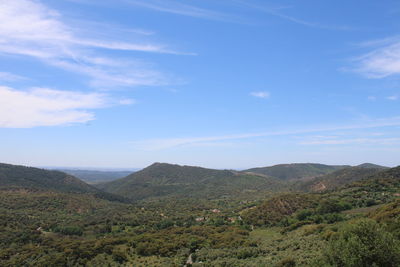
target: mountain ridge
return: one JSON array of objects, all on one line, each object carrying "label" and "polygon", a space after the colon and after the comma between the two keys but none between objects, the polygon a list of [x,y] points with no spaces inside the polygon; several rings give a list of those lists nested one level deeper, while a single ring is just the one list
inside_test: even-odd
[{"label": "mountain ridge", "polygon": [[266,176],[248,174],[232,170],[218,170],[192,166],[163,163],[156,162],[149,166],[124,178],[118,179],[114,181],[95,185],[99,188],[107,192],[118,194],[135,199],[143,199],[152,196],[184,195],[213,196],[228,194],[239,193],[244,190],[255,190],[259,188],[268,189],[268,187],[275,188],[281,186],[280,182],[274,178]]},{"label": "mountain ridge", "polygon": [[352,167],[348,165],[328,165],[316,163],[292,163],[290,164],[281,164],[270,166],[264,167],[250,168],[241,172],[253,173],[257,173],[267,175],[282,180],[297,180],[314,178],[314,177],[330,173],[340,169]]}]

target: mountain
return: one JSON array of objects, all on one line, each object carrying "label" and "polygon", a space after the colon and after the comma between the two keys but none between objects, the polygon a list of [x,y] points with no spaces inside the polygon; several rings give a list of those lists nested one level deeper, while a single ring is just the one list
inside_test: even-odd
[{"label": "mountain", "polygon": [[125,177],[134,172],[132,171],[108,171],[92,170],[70,169],[56,169],[58,170],[67,173],[76,177],[86,182],[87,183],[91,184],[103,182],[107,182],[121,178]]},{"label": "mountain", "polygon": [[319,176],[331,173],[340,169],[346,168],[351,166],[343,166],[327,165],[311,163],[296,163],[292,164],[281,164],[268,167],[251,168],[242,172],[250,173],[254,173],[266,175],[282,180],[296,180],[313,178]]},{"label": "mountain", "polygon": [[249,174],[228,170],[218,170],[189,166],[184,166],[161,163],[154,163],[154,164],[140,171],[134,173],[124,178],[110,182],[96,185],[99,189],[133,199],[137,200],[152,197],[172,196],[197,197],[205,197],[212,198],[230,195],[230,196],[258,190],[275,190],[282,187],[282,183],[275,179],[264,175]]},{"label": "mountain", "polygon": [[329,174],[314,178],[314,179],[300,183],[300,188],[306,191],[319,192],[323,191],[330,190],[358,181],[371,178],[374,175],[380,173],[384,170],[380,167],[376,168],[371,168],[356,166],[358,167],[352,167],[339,170]]},{"label": "mountain", "polygon": [[368,168],[383,169],[389,169],[389,167],[378,165],[370,163],[365,163],[358,165],[355,167],[364,168]]},{"label": "mountain", "polygon": [[0,163],[0,190],[8,190],[25,189],[37,191],[50,191],[60,193],[68,193],[91,194],[97,197],[114,201],[128,201],[121,197],[104,192],[86,183],[71,175],[58,171],[53,171],[31,167],[21,166]]}]

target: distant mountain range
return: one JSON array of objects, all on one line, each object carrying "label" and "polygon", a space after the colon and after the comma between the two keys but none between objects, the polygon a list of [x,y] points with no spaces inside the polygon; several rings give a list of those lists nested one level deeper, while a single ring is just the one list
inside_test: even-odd
[{"label": "distant mountain range", "polygon": [[276,178],[255,174],[251,174],[229,170],[217,170],[198,167],[184,166],[162,163],[156,163],[140,171],[134,173],[124,178],[113,181],[108,183],[98,184],[97,187],[105,191],[133,199],[145,199],[150,197],[171,196],[212,197],[240,194],[252,190],[276,190],[284,185]]},{"label": "distant mountain range", "polygon": [[[102,198],[113,200],[140,200],[163,197],[186,197],[214,199],[224,197],[237,197],[243,194],[248,194],[268,192],[286,192],[290,191],[315,192],[330,190],[358,181],[369,178],[374,175],[386,171],[387,167],[366,163],[355,167],[345,166],[334,166],[308,163],[284,164],[267,167],[250,169],[243,171],[209,169],[205,168],[161,163],[155,163],[139,172],[110,172],[86,170],[77,170],[53,171],[36,168],[4,164],[0,164],[0,190],[22,188],[70,193],[77,193],[94,194]],[[96,181],[114,179],[113,181],[100,183],[93,186],[86,183],[70,174],[75,175],[87,181]],[[115,179],[127,174],[126,177]]]},{"label": "distant mountain range", "polygon": [[56,169],[58,170],[67,173],[76,177],[86,182],[86,183],[93,184],[103,182],[107,182],[121,178],[125,177],[133,173],[135,171],[111,171],[95,170],[73,169]]}]

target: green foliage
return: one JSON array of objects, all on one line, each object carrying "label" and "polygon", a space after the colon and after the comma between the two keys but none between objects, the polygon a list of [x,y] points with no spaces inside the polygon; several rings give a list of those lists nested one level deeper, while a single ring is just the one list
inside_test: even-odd
[{"label": "green foliage", "polygon": [[369,266],[395,267],[400,265],[400,241],[395,239],[392,234],[386,231],[384,227],[372,220],[368,220],[364,219],[345,226],[333,239],[326,254],[327,262],[332,265],[335,266],[358,267]]},{"label": "green foliage", "polygon": [[295,267],[296,265],[296,261],[292,258],[288,257],[290,258],[286,258],[282,260],[278,263],[277,267]]},{"label": "green foliage", "polygon": [[140,171],[134,173],[124,178],[110,182],[96,185],[97,187],[107,192],[117,194],[135,200],[164,197],[175,197],[216,199],[222,196],[228,196],[236,198],[240,195],[255,191],[275,191],[283,186],[279,181],[273,178],[264,176],[247,174],[229,170],[216,170],[197,167],[176,165],[159,163],[156,163]]},{"label": "green foliage", "polygon": [[303,182],[296,184],[297,189],[304,191],[319,192],[327,191],[332,190],[351,183],[368,179],[379,173],[385,170],[381,167],[373,167],[367,168],[371,165],[365,165],[365,167],[354,167],[344,168],[322,176]]},{"label": "green foliage", "polygon": [[[106,199],[101,191],[89,192],[69,192],[55,189],[50,186],[46,189],[43,185],[29,187],[29,183],[24,182],[25,187],[7,184],[12,180],[7,178],[0,190],[0,266],[184,266],[190,257],[194,266],[241,266],[245,267],[274,266],[368,266],[368,261],[378,266],[393,266],[398,263],[400,231],[400,169],[396,168],[377,173],[368,179],[363,179],[332,191],[321,193],[272,193],[273,190],[265,191],[271,180],[261,175],[252,175],[228,171],[217,171],[199,168],[157,164],[136,177],[140,183],[137,190],[146,189],[142,193],[150,197],[132,204],[113,200],[115,196]],[[66,175],[61,173],[55,174],[17,167],[15,173],[26,176],[22,180],[15,178],[18,183],[28,178],[37,179],[42,175],[59,183],[58,175]],[[367,217],[371,220],[358,220]],[[322,257],[326,250],[328,255]]]},{"label": "green foliage", "polygon": [[56,226],[53,230],[54,232],[59,233],[65,235],[74,235],[81,236],[83,233],[83,231],[81,227],[77,226]]},{"label": "green foliage", "polygon": [[334,172],[334,171],[349,167],[350,166],[335,166],[319,164],[303,163],[298,163],[294,164],[282,164],[269,167],[254,168],[243,171],[248,172],[257,173],[270,176],[282,180],[297,180],[316,177]]},{"label": "green foliage", "polygon": [[291,215],[300,210],[307,208],[315,207],[317,204],[320,198],[318,195],[306,194],[284,194],[270,199],[261,204],[261,205],[251,209],[246,210],[242,215],[243,219],[246,223],[258,226],[270,226],[277,225],[278,223],[285,224],[281,221],[288,219],[286,217]]}]

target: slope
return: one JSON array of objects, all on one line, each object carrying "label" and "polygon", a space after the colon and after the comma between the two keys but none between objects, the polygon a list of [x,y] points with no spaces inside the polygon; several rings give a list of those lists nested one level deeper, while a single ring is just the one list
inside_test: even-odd
[{"label": "slope", "polygon": [[281,164],[268,167],[251,168],[242,172],[256,173],[270,176],[282,180],[292,180],[307,179],[326,174],[331,173],[337,170],[349,167],[350,166],[341,166],[329,165],[310,163],[296,163],[292,164]]},{"label": "slope", "polygon": [[133,199],[143,199],[151,197],[171,196],[198,197],[214,198],[228,195],[231,196],[257,190],[276,190],[282,187],[282,183],[273,178],[262,175],[247,174],[229,170],[217,170],[188,166],[183,166],[161,163],[156,163],[138,172],[132,174],[124,178],[107,183],[98,184],[97,187],[107,192],[118,194]]},{"label": "slope", "polygon": [[75,177],[59,171],[51,171],[37,168],[6,164],[0,163],[0,190],[15,190],[24,189],[36,191],[50,191],[60,193],[68,193],[91,194],[97,197],[114,201],[127,201],[119,196],[104,192],[90,185],[89,185]]},{"label": "slope", "polygon": [[314,178],[314,179],[298,184],[298,189],[306,191],[319,192],[334,189],[358,181],[370,178],[374,175],[384,171],[384,169],[380,168],[353,167],[350,168],[342,169],[326,175]]}]

